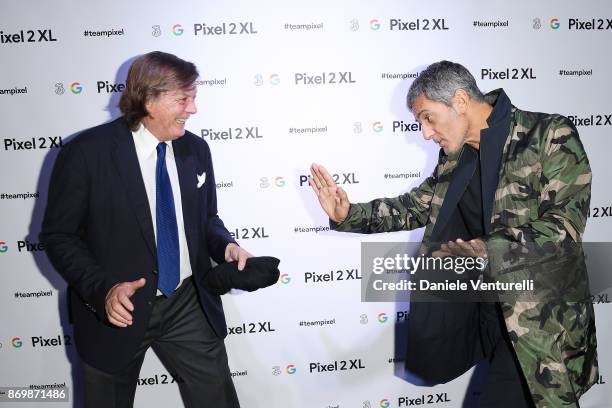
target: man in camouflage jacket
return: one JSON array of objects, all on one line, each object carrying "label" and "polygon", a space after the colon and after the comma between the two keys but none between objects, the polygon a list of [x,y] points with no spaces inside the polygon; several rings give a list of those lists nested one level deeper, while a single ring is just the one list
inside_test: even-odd
[{"label": "man in camouflage jacket", "polygon": [[[444,248],[454,254],[489,255],[490,274],[504,281],[504,268],[517,269],[499,250],[518,245],[532,245],[542,248],[568,243],[580,245],[585,227],[590,198],[591,172],[587,157],[576,130],[569,120],[559,115],[528,112],[513,107],[502,89],[482,96],[471,74],[459,64],[443,61],[432,65],[415,80],[408,95],[408,106],[422,125],[424,138],[433,140],[441,146],[438,164],[430,177],[409,192],[396,198],[383,198],[360,204],[349,204],[346,193],[336,185],[323,167],[313,163],[311,184],[330,219],[330,224],[336,231],[374,233],[425,228],[423,244],[450,241]],[[574,299],[548,297],[537,301],[509,300],[498,302],[502,330],[508,331],[506,338],[526,382],[524,406],[551,407],[578,407],[578,399],[598,378],[594,312],[589,299],[580,296]],[[462,374],[490,351],[482,353],[479,343],[478,320],[482,313],[469,303],[413,303],[411,305],[406,366],[431,383],[447,382]],[[460,214],[461,200],[473,187],[474,168],[481,170],[476,188],[481,194],[482,232],[465,235],[465,226],[470,215]],[[581,267],[560,274],[567,286],[588,287],[586,271]],[[500,393],[500,401],[480,406],[519,406]],[[538,280],[537,268],[525,266],[523,270]],[[464,227],[456,227],[458,220]]]}]

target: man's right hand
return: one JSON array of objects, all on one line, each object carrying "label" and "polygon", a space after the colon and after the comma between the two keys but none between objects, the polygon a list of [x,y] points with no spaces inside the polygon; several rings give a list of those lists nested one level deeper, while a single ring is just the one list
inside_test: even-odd
[{"label": "man's right hand", "polygon": [[106,315],[110,323],[119,327],[127,327],[128,325],[132,325],[132,314],[134,307],[130,299],[136,291],[144,286],[146,281],[144,277],[140,279],[132,282],[125,282],[117,284],[110,289],[106,296],[105,303]]},{"label": "man's right hand", "polygon": [[350,204],[346,192],[335,183],[333,179],[324,167],[313,163],[311,166],[311,173],[312,177],[308,180],[310,185],[317,195],[320,205],[327,214],[330,219],[337,223],[343,222],[348,214]]}]

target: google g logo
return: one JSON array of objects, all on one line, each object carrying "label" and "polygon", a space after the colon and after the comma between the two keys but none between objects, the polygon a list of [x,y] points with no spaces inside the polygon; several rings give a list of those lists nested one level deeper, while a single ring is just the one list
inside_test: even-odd
[{"label": "google g logo", "polygon": [[383,130],[383,126],[381,122],[377,121],[372,124],[372,130],[377,133],[379,133]]},{"label": "google g logo", "polygon": [[279,281],[283,284],[288,284],[291,280],[290,276],[287,274],[281,274],[280,277]]},{"label": "google g logo", "polygon": [[295,366],[296,365],[290,364],[286,366],[286,372],[289,374],[294,374],[297,370]]},{"label": "google g logo", "polygon": [[371,19],[369,23],[370,28],[374,31],[378,31],[380,29],[381,25],[379,21],[380,20],[375,19]]},{"label": "google g logo", "polygon": [[23,343],[19,337],[15,337],[11,339],[11,343],[14,348],[21,348],[23,344]]},{"label": "google g logo", "polygon": [[181,24],[176,24],[172,27],[172,31],[175,36],[179,36],[183,34],[184,30]]},{"label": "google g logo", "polygon": [[75,82],[71,84],[70,88],[72,93],[76,94],[80,94],[82,92],[83,88],[79,82]]},{"label": "google g logo", "polygon": [[388,318],[386,314],[387,313],[382,312],[377,314],[377,320],[381,323],[387,322]]},{"label": "google g logo", "polygon": [[382,408],[386,408],[390,407],[390,403],[388,399],[384,399],[380,401],[380,407]]},{"label": "google g logo", "polygon": [[277,187],[283,187],[285,184],[284,178],[280,176],[275,178],[274,183]]},{"label": "google g logo", "polygon": [[550,22],[550,25],[552,29],[558,29],[560,27],[560,23],[558,19],[556,18],[552,18]]},{"label": "google g logo", "polygon": [[274,85],[276,85],[280,83],[280,76],[279,78],[278,74],[272,74],[269,79],[271,84]]},{"label": "google g logo", "polygon": [[0,241],[0,253],[6,253],[8,251],[8,247],[5,242]]}]

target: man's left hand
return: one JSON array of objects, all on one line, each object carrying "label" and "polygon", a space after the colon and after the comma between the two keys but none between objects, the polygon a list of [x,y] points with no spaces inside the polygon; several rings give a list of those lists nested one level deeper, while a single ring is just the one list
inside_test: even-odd
[{"label": "man's left hand", "polygon": [[464,241],[459,239],[442,244],[439,250],[432,252],[434,257],[456,256],[467,257],[472,257],[487,258],[487,248],[485,242],[481,239],[477,238],[469,241]]},{"label": "man's left hand", "polygon": [[246,264],[247,259],[254,256],[236,244],[235,243],[231,243],[226,246],[225,252],[225,258],[226,262],[238,261],[238,269],[239,271],[243,270]]}]

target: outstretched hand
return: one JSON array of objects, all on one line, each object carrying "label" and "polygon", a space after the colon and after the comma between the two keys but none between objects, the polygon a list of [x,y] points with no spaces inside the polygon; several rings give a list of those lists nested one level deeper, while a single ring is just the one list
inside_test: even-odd
[{"label": "outstretched hand", "polygon": [[348,214],[350,204],[346,193],[342,188],[338,186],[328,172],[323,166],[313,163],[311,166],[311,173],[312,177],[309,179],[309,183],[316,195],[322,208],[326,213],[330,219],[337,223],[342,223]]}]

